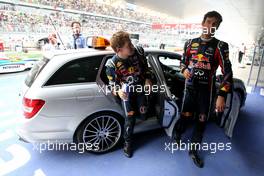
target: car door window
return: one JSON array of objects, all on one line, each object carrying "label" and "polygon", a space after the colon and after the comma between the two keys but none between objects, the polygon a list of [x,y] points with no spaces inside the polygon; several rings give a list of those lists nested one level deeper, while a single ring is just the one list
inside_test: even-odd
[{"label": "car door window", "polygon": [[180,67],[181,57],[180,55],[171,55],[162,54],[158,55],[158,60],[160,64],[165,75],[166,78],[167,76],[168,75],[174,75],[180,77],[181,77],[180,71]]},{"label": "car door window", "polygon": [[180,68],[181,56],[177,54],[174,55],[160,54],[159,53],[158,57],[162,70],[164,74],[165,79],[169,89],[173,95],[174,95],[178,98],[177,103],[179,107],[181,106],[181,102],[183,97],[184,84],[185,80],[184,76],[181,73]]},{"label": "car door window", "polygon": [[177,58],[172,58],[168,56],[161,56],[163,55],[159,56],[159,60],[162,65],[164,65],[174,67],[180,67],[180,60],[176,59]]},{"label": "car door window", "polygon": [[83,58],[76,60],[67,63],[58,70],[49,80],[46,84],[46,86],[50,85],[67,84],[80,83],[91,82],[95,82],[96,80],[97,73],[100,66],[102,60],[104,56],[92,56],[94,57]]}]

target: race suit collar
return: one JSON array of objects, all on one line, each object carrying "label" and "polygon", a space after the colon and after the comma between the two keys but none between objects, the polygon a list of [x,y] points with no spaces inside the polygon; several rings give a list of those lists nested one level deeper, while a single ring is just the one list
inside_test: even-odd
[{"label": "race suit collar", "polygon": [[129,56],[128,58],[124,58],[120,57],[117,53],[116,56],[116,57],[121,60],[124,61],[129,59]]},{"label": "race suit collar", "polygon": [[206,39],[201,36],[200,35],[200,39],[205,42],[207,42],[211,41],[214,37],[212,37],[208,39]]}]

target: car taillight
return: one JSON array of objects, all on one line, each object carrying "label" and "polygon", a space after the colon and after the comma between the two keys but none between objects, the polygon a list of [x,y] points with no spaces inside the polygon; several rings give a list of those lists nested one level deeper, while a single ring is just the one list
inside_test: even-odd
[{"label": "car taillight", "polygon": [[33,117],[36,113],[38,113],[41,108],[42,108],[45,103],[45,101],[44,100],[36,99],[29,99],[24,97],[23,100],[23,109],[25,118],[29,119]]}]

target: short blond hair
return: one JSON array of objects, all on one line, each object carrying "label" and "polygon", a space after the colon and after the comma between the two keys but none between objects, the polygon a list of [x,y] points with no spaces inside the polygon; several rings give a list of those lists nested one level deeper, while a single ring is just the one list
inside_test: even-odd
[{"label": "short blond hair", "polygon": [[114,33],[110,40],[110,44],[112,48],[115,52],[117,52],[117,48],[122,48],[125,44],[127,42],[131,42],[129,33],[128,33],[124,31],[119,31],[115,33]]}]

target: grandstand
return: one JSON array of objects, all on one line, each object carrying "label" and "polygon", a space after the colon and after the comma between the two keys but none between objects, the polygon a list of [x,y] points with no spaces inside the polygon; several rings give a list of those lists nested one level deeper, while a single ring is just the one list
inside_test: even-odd
[{"label": "grandstand", "polygon": [[[11,49],[15,47],[12,44],[23,41],[22,42],[23,47],[35,47],[37,40],[46,36],[50,33],[54,31],[54,27],[52,23],[56,26],[57,30],[66,42],[71,35],[71,30],[70,25],[72,21],[78,21],[82,23],[82,32],[85,36],[92,35],[96,35],[111,36],[112,33],[119,30],[124,30],[131,33],[139,34],[140,38],[140,42],[152,47],[156,47],[164,41],[172,44],[176,39],[179,39],[179,32],[172,29],[153,29],[151,25],[162,23],[174,23],[178,20],[167,15],[141,7],[137,7],[124,1],[118,1],[110,0],[106,1],[90,0],[68,0],[64,1],[60,0],[28,0],[16,1],[0,0],[0,33],[1,31],[0,39],[4,40],[5,47]],[[160,40],[161,37],[163,41]]]}]

